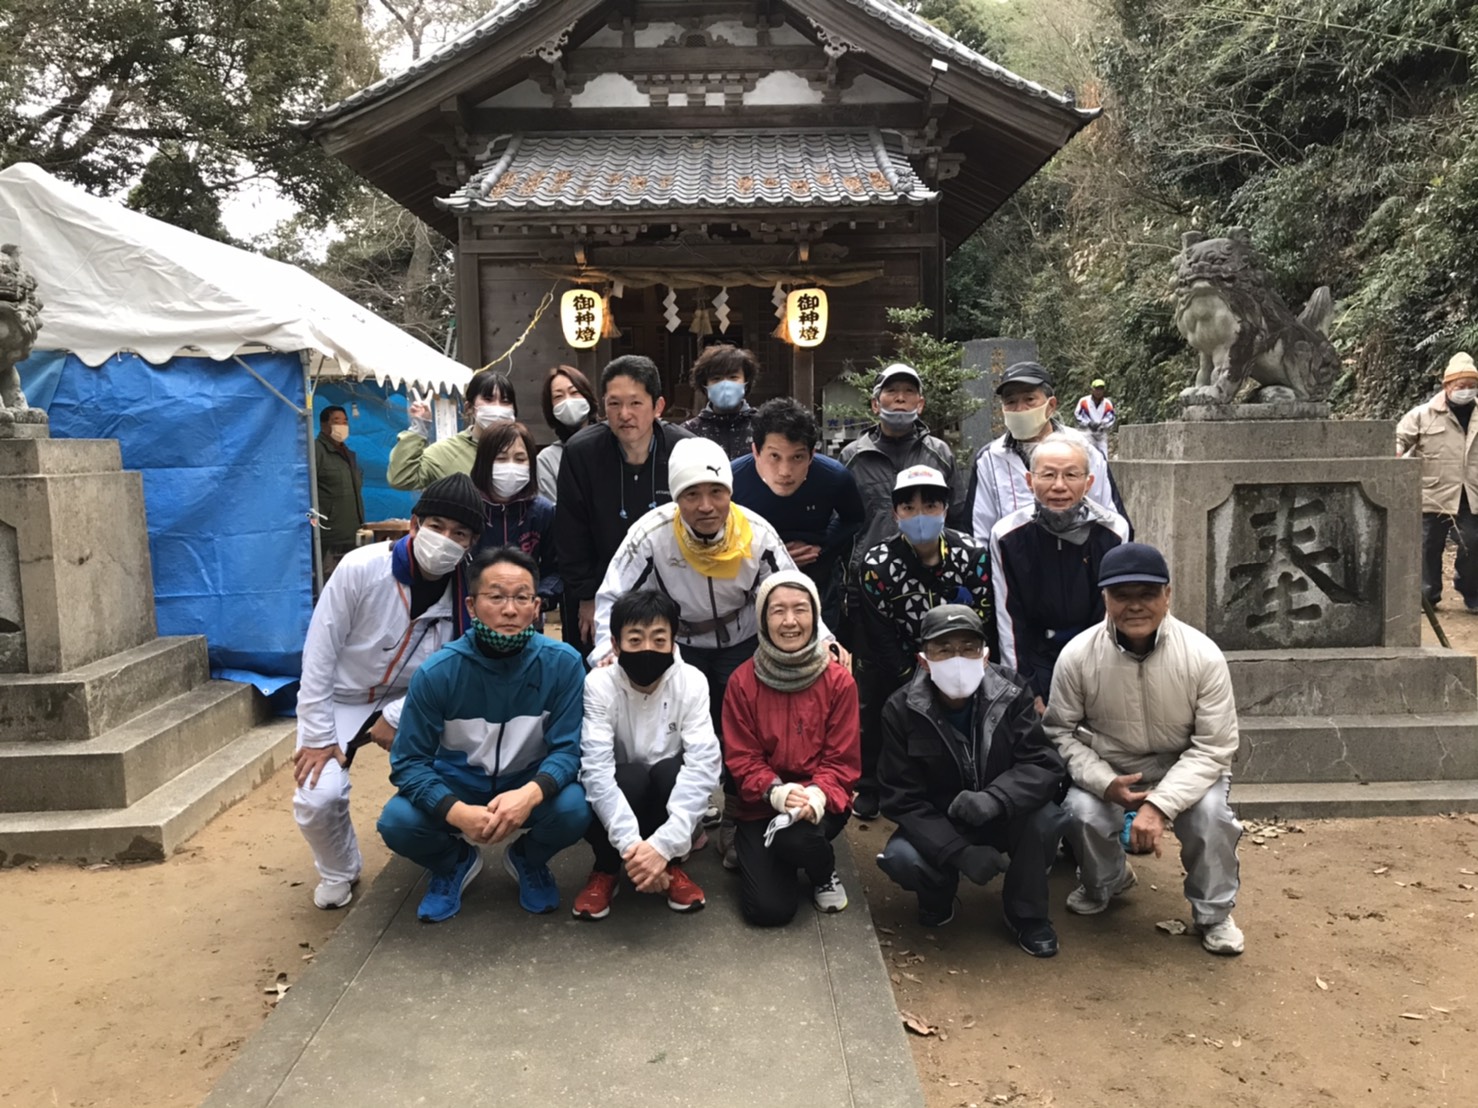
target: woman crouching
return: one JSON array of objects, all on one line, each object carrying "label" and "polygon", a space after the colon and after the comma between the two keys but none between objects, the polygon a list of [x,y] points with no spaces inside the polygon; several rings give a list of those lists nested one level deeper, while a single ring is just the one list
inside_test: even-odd
[{"label": "woman crouching", "polygon": [[857,688],[852,677],[817,637],[819,598],[812,580],[800,572],[784,571],[765,578],[755,599],[760,631],[756,656],[739,667],[727,686],[722,710],[724,759],[738,794],[735,847],[742,881],[741,909],[746,919],[763,927],[789,924],[799,906],[797,871],[803,871],[818,910],[837,913],[847,906],[847,895],[837,875],[832,842],[847,822],[850,798],[861,771]]}]

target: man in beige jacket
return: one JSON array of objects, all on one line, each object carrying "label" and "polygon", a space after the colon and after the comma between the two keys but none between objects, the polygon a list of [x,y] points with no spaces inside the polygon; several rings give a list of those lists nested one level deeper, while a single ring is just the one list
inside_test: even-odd
[{"label": "man in beige jacket", "polygon": [[1478,513],[1478,450],[1474,449],[1478,431],[1478,422],[1471,419],[1478,396],[1478,368],[1468,353],[1459,352],[1448,361],[1442,380],[1442,390],[1426,402],[1408,411],[1397,426],[1397,454],[1419,458],[1422,463],[1422,591],[1435,606],[1442,594],[1442,559],[1447,538],[1454,530],[1457,549],[1454,584],[1469,612],[1478,612]]},{"label": "man in beige jacket", "polygon": [[1169,570],[1160,551],[1142,543],[1125,543],[1106,552],[1098,570],[1108,618],[1072,640],[1058,657],[1044,726],[1067,763],[1071,786],[1062,804],[1071,821],[1065,835],[1077,855],[1081,884],[1065,902],[1069,911],[1086,916],[1104,911],[1112,898],[1138,882],[1119,840],[1127,811],[1134,812],[1129,844],[1137,851],[1160,854],[1162,834],[1173,822],[1186,874],[1184,890],[1205,950],[1218,954],[1241,954],[1245,939],[1230,915],[1240,886],[1236,845],[1243,829],[1228,805],[1231,761],[1239,745],[1237,716],[1226,659],[1209,637],[1170,616]]}]

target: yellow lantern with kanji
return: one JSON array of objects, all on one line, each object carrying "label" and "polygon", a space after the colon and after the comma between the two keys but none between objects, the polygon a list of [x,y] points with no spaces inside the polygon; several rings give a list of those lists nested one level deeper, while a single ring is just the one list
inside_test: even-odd
[{"label": "yellow lantern with kanji", "polygon": [[789,293],[786,304],[786,322],[791,343],[798,347],[807,348],[819,346],[826,337],[828,322],[828,302],[826,293],[820,288],[797,289]]},{"label": "yellow lantern with kanji", "polygon": [[605,303],[601,294],[586,288],[573,288],[564,293],[561,300],[561,321],[565,340],[568,345],[578,350],[589,349],[596,346],[601,337],[604,324]]}]

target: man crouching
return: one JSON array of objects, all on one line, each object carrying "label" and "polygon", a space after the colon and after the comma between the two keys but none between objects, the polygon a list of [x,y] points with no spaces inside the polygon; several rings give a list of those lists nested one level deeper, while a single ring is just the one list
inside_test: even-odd
[{"label": "man crouching", "polygon": [[1107,612],[1106,622],[1072,640],[1060,655],[1053,679],[1045,726],[1067,762],[1072,784],[1063,804],[1072,820],[1066,833],[1079,861],[1080,886],[1067,898],[1067,909],[1083,916],[1103,912],[1112,898],[1138,883],[1120,841],[1126,811],[1134,812],[1129,845],[1138,852],[1161,853],[1161,836],[1173,821],[1186,874],[1184,890],[1206,951],[1233,956],[1244,950],[1244,937],[1230,915],[1240,886],[1236,845],[1243,830],[1229,806],[1230,765],[1239,745],[1238,721],[1227,663],[1208,636],[1170,616],[1169,569],[1158,549],[1130,542],[1105,553],[1098,573]]}]

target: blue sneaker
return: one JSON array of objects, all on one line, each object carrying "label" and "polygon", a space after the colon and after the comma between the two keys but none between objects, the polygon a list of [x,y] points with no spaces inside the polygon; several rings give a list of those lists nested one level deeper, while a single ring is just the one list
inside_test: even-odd
[{"label": "blue sneaker", "polygon": [[547,865],[531,866],[515,844],[504,851],[504,869],[519,885],[519,904],[527,911],[534,914],[546,914],[554,911],[559,905],[559,892],[553,875]]},{"label": "blue sneaker", "polygon": [[460,910],[463,891],[484,866],[480,851],[469,844],[462,843],[463,854],[455,870],[449,876],[430,873],[427,890],[418,908],[417,917],[424,922],[440,922],[454,917]]}]

